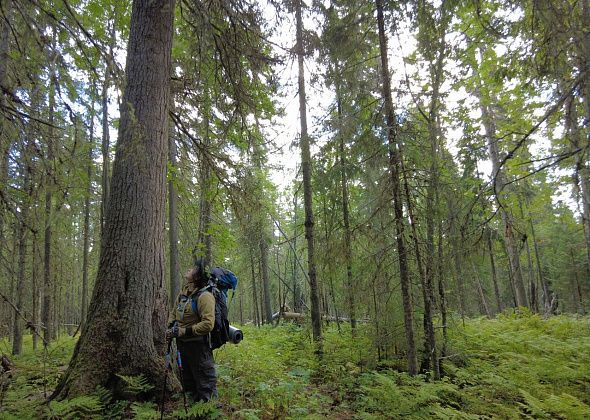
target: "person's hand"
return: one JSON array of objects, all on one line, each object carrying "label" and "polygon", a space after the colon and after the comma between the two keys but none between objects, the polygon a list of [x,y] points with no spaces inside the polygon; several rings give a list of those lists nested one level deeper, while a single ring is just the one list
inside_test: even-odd
[{"label": "person's hand", "polygon": [[166,338],[167,340],[171,340],[173,338],[183,337],[186,333],[186,328],[182,327],[179,327],[178,322],[174,322],[171,327],[167,329],[166,334]]}]

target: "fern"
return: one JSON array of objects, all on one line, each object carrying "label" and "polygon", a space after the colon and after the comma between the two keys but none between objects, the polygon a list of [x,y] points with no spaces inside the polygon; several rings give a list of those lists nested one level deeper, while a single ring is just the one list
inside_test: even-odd
[{"label": "fern", "polygon": [[48,408],[47,416],[51,419],[62,419],[66,420],[71,419],[78,419],[82,418],[87,419],[99,419],[103,418],[104,406],[98,397],[94,395],[85,395],[76,398],[52,402]]},{"label": "fern", "polygon": [[185,412],[184,408],[178,409],[172,414],[173,418],[177,419],[206,420],[210,419],[212,420],[223,417],[220,411],[213,402],[197,402],[187,408],[187,411]]},{"label": "fern", "polygon": [[123,391],[129,396],[136,397],[142,394],[145,394],[153,390],[154,386],[148,382],[144,375],[134,376],[129,376],[118,374],[117,376],[121,379],[124,385]]},{"label": "fern", "polygon": [[150,403],[136,403],[138,402],[132,404],[130,408],[132,413],[134,414],[134,419],[139,420],[148,420],[159,419],[160,415],[159,410],[156,404]]}]

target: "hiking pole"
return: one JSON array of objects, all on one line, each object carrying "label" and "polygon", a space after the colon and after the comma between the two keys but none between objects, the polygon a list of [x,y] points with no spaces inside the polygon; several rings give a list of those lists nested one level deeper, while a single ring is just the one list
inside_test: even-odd
[{"label": "hiking pole", "polygon": [[171,358],[170,351],[171,353],[171,348],[172,340],[170,339],[168,340],[167,341],[167,352],[165,357],[166,359],[166,366],[164,378],[164,384],[162,394],[161,411],[161,415],[160,420],[163,420],[165,404],[166,389],[167,383],[167,378],[169,370],[172,370]]},{"label": "hiking pole", "polygon": [[177,363],[178,365],[181,384],[181,387],[183,396],[183,400],[185,412],[185,414],[188,414],[186,399],[186,393],[184,388],[183,375],[183,369],[182,365],[181,354],[177,347]]}]

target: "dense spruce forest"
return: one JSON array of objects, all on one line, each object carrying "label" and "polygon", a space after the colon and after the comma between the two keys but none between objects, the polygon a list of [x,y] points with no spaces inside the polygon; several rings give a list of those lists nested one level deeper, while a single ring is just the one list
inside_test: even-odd
[{"label": "dense spruce forest", "polygon": [[[0,418],[263,418],[590,418],[590,166],[590,0],[315,0],[132,0],[0,0]],[[230,323],[244,330],[244,341],[215,350],[219,392],[218,400],[185,405],[181,384],[166,366],[166,330],[171,308],[196,257],[233,271],[240,282],[228,299]]]}]

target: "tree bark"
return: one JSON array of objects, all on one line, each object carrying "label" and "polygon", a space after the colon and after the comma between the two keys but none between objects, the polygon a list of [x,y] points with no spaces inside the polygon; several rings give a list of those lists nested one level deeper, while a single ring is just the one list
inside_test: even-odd
[{"label": "tree bark", "polygon": [[[419,242],[419,235],[416,227],[417,223],[413,210],[414,206],[411,197],[406,172],[402,162],[402,177],[406,196],[407,206],[415,252],[416,263],[422,287],[423,300],[424,306],[423,322],[424,330],[424,356],[422,360],[420,370],[423,371],[428,371],[432,368],[436,379],[440,379],[440,373],[436,348],[433,322],[432,319],[432,308],[434,299],[432,295],[432,284],[428,285],[427,275],[423,267],[423,260]],[[430,249],[426,252],[432,251],[434,254],[434,249]],[[435,259],[430,257],[433,264]],[[434,248],[434,240],[432,244]]]},{"label": "tree bark", "polygon": [[17,309],[14,313],[13,328],[13,338],[12,355],[18,355],[22,353],[22,343],[23,337],[24,321],[21,316],[24,312],[24,295],[26,283],[26,278],[25,271],[28,231],[28,224],[31,193],[31,184],[30,151],[29,143],[32,143],[32,139],[27,138],[22,148],[24,158],[21,163],[21,170],[23,177],[23,190],[26,194],[21,203],[21,208],[18,220],[18,263],[17,274],[16,297],[16,305]]},{"label": "tree bark", "polygon": [[256,327],[260,325],[260,317],[258,303],[258,297],[256,283],[255,266],[254,255],[254,251],[252,246],[250,246],[250,260],[251,270],[252,286],[253,308],[253,316]]},{"label": "tree bark", "polygon": [[476,279],[477,284],[478,292],[480,299],[481,305],[487,317],[490,318],[492,317],[489,308],[481,280],[477,268],[473,262],[472,263],[472,267],[474,275]]},{"label": "tree bark", "polygon": [[296,312],[301,312],[302,308],[302,302],[301,291],[299,286],[298,277],[298,269],[297,244],[297,239],[298,235],[297,231],[298,199],[298,191],[296,190],[294,194],[293,205],[294,203],[293,222],[294,229],[293,236],[293,240],[292,247],[290,247],[293,256],[292,265],[292,283],[293,305],[293,310]]},{"label": "tree bark", "polygon": [[[12,16],[12,0],[6,0],[2,2],[2,12],[5,19],[0,19],[0,109],[4,109],[6,104],[5,93],[5,89],[8,90],[8,80],[7,76],[8,64],[10,61],[9,55],[10,49],[10,28],[9,24]],[[8,179],[8,161],[10,145],[10,137],[7,131],[7,119],[0,115],[0,193],[3,193]],[[3,200],[0,200],[0,259],[2,258],[3,252],[6,245],[4,230],[4,219],[5,213]]]},{"label": "tree bark", "polygon": [[[273,315],[271,303],[270,285],[269,272],[269,268],[268,241],[265,233],[266,229],[263,228],[260,233],[261,237],[259,244],[260,255],[261,259],[261,268],[263,291],[264,307],[265,321],[267,324],[271,324],[273,319]],[[264,220],[262,223],[264,224]]]},{"label": "tree bark", "polygon": [[457,227],[458,221],[458,210],[455,202],[452,197],[448,202],[450,226],[449,229],[452,243],[453,272],[455,279],[455,283],[458,289],[459,307],[461,319],[464,320],[467,310],[466,305],[465,286],[463,276],[462,262],[463,252],[463,242],[461,236],[462,236]]},{"label": "tree bark", "polygon": [[[180,274],[178,246],[178,211],[177,206],[178,196],[175,185],[176,179],[177,157],[177,152],[174,123],[171,123],[169,127],[168,139],[169,145],[169,163],[172,169],[168,183],[168,205],[169,229],[170,279],[169,283],[170,291],[170,307],[174,307],[175,301],[180,292]],[[174,109],[174,98],[171,94],[170,109]]]},{"label": "tree bark", "polygon": [[381,63],[381,70],[383,97],[385,104],[388,143],[389,147],[389,167],[393,192],[397,247],[399,258],[400,277],[404,314],[404,322],[407,346],[407,352],[408,370],[411,376],[417,374],[417,360],[413,321],[413,310],[410,281],[404,232],[404,220],[402,204],[402,196],[400,188],[400,170],[401,164],[400,147],[397,137],[397,125],[395,119],[390,82],[387,49],[387,40],[385,32],[385,26],[382,0],[376,0]]},{"label": "tree bark", "polygon": [[54,124],[55,92],[57,85],[55,71],[55,62],[56,58],[54,54],[50,59],[49,71],[50,75],[49,100],[49,110],[48,108],[50,127],[47,136],[47,151],[45,185],[45,204],[44,249],[44,285],[42,321],[44,325],[44,340],[48,343],[56,338],[56,332],[54,329],[54,303],[52,263],[51,251],[52,249],[52,224],[53,190],[55,187],[54,179],[55,175],[54,156],[55,136]]},{"label": "tree bark", "polygon": [[349,315],[351,322],[352,335],[354,336],[356,328],[355,291],[352,269],[352,237],[350,223],[349,200],[347,166],[345,148],[345,137],[342,110],[340,85],[338,81],[336,90],[337,98],[337,105],[339,136],[339,158],[341,181],[342,209],[344,228],[344,242],[345,258],[347,278],[347,291]]},{"label": "tree bark", "polygon": [[[209,265],[212,260],[212,241],[210,229],[211,229],[212,199],[213,194],[212,187],[212,183],[211,164],[205,155],[203,157],[200,166],[200,182],[201,186],[200,207],[199,226],[197,246],[197,251],[200,256],[204,257]],[[208,111],[206,111],[203,124],[204,128],[204,147],[207,148],[211,147],[211,141],[209,133],[209,118]]]},{"label": "tree bark", "polygon": [[504,310],[502,302],[497,276],[495,260],[491,235],[491,231],[488,231],[487,235],[487,245],[490,258],[491,269],[492,281],[494,289],[495,299],[496,297],[497,312],[499,313]]},{"label": "tree bark", "polygon": [[305,235],[307,243],[308,269],[310,292],[313,338],[316,344],[316,351],[319,355],[322,351],[322,335],[318,280],[317,280],[315,256],[314,231],[314,223],[312,199],[311,170],[311,164],[310,141],[307,128],[307,116],[305,83],[304,62],[303,27],[302,16],[302,0],[295,0],[296,27],[298,70],[299,106],[301,128],[300,139],[302,172],[303,178],[305,221]]},{"label": "tree bark", "polygon": [[166,166],[168,155],[168,114],[174,7],[174,0],[135,0],[133,3],[126,69],[127,80],[122,103],[119,139],[113,168],[112,185],[107,210],[97,277],[86,325],[78,342],[68,368],[52,397],[64,398],[93,392],[98,384],[117,391],[120,382],[118,375],[143,375],[160,393],[166,366],[162,356],[165,347],[166,299],[164,288],[164,244],[166,188]]},{"label": "tree bark", "polygon": [[113,59],[113,50],[115,42],[114,16],[110,15],[108,27],[109,31],[109,54],[105,64],[105,73],[102,88],[102,142],[101,146],[102,158],[102,175],[101,180],[102,194],[100,218],[101,236],[103,233],[111,186],[110,138],[110,129],[108,108],[109,102],[109,89],[111,85],[111,80],[113,72],[111,61]]},{"label": "tree bark", "polygon": [[31,274],[32,312],[32,321],[34,330],[32,334],[33,350],[37,350],[39,338],[39,325],[41,317],[41,302],[42,294],[41,296],[42,289],[38,283],[39,279],[38,264],[40,253],[38,246],[38,240],[36,232],[33,235],[31,255],[31,267],[32,265]]},{"label": "tree bark", "polygon": [[83,244],[83,264],[82,269],[83,273],[82,280],[81,302],[80,325],[80,330],[82,330],[86,321],[88,305],[88,278],[89,262],[90,240],[90,209],[91,205],[90,201],[92,193],[93,156],[94,138],[94,102],[93,100],[90,121],[90,131],[88,145],[88,158],[86,174],[87,180],[84,207]]}]

